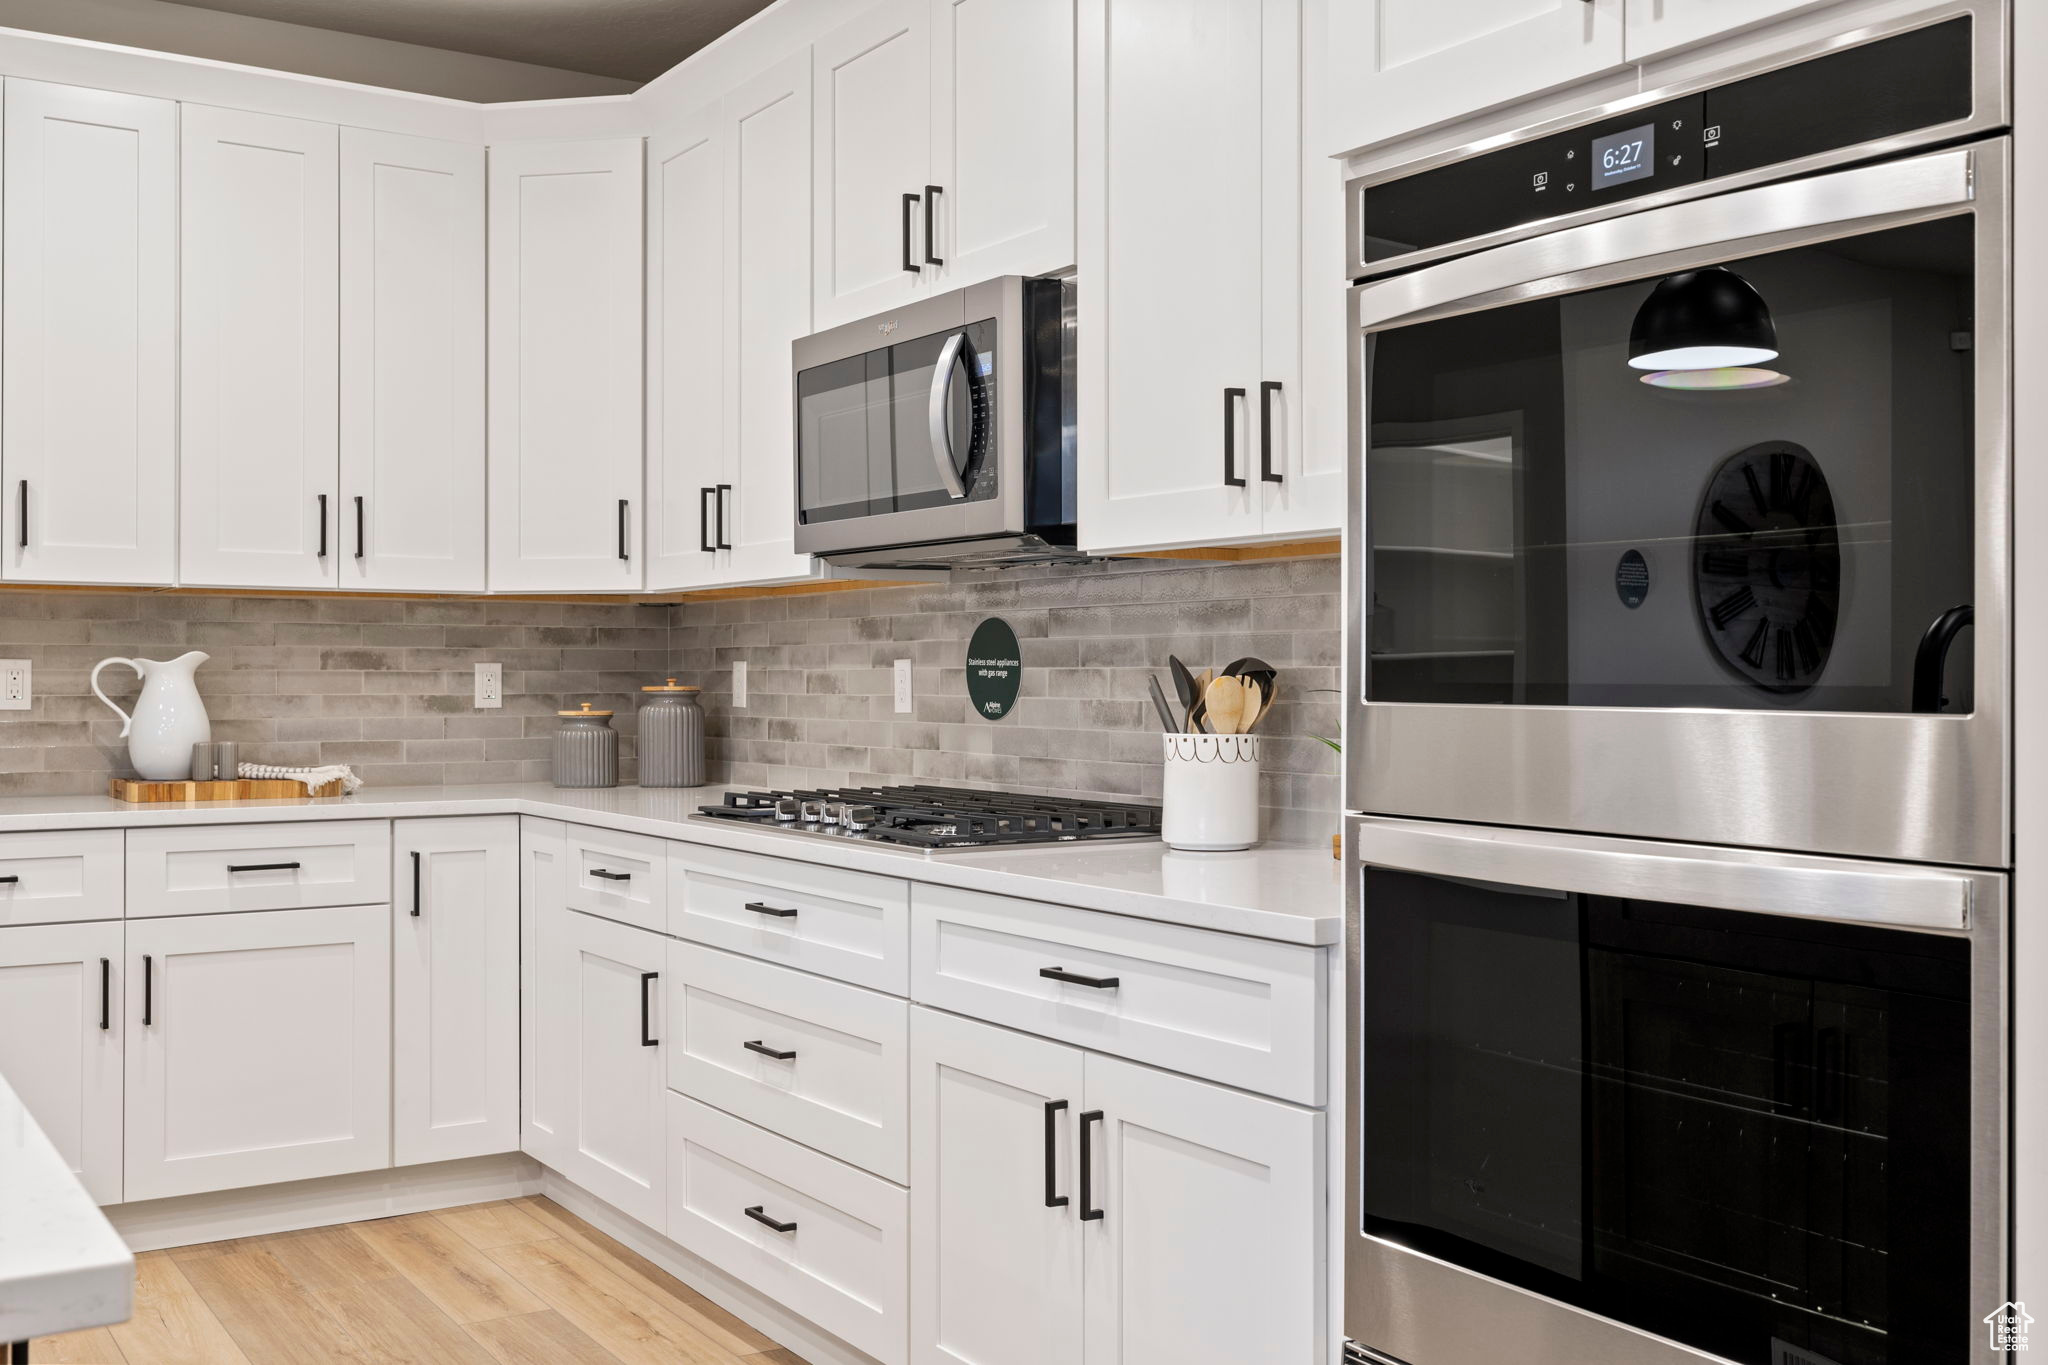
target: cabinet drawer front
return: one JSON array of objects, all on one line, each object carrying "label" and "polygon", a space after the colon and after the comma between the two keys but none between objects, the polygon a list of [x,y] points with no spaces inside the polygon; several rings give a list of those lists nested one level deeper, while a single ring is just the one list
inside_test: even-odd
[{"label": "cabinet drawer front", "polygon": [[666,844],[660,839],[571,825],[567,827],[565,874],[566,904],[574,910],[664,933],[666,892],[664,869]]},{"label": "cabinet drawer front", "polygon": [[907,1196],[904,1189],[671,1091],[668,1114],[669,1174],[668,1235],[672,1240],[888,1365],[900,1365],[907,1356]]},{"label": "cabinet drawer front", "polygon": [[906,1178],[907,1003],[903,1000],[693,944],[673,943],[669,946],[670,1012],[668,1086],[901,1184]]},{"label": "cabinet drawer front", "polygon": [[101,919],[119,919],[123,913],[123,837],[119,830],[0,835],[0,927]]},{"label": "cabinet drawer front", "polygon": [[[926,1004],[1309,1105],[1322,1103],[1324,976],[1319,950],[1054,905],[921,885],[915,890],[912,941],[912,996]],[[1071,979],[1043,976],[1049,968]]]},{"label": "cabinet drawer front", "polygon": [[127,836],[127,913],[130,918],[258,910],[357,905],[385,902],[390,898],[390,833],[388,821],[354,820],[130,830]]},{"label": "cabinet drawer front", "polygon": [[909,886],[903,880],[783,859],[680,844],[673,846],[669,871],[672,887],[669,932],[680,937],[900,995],[908,990],[907,933]]}]

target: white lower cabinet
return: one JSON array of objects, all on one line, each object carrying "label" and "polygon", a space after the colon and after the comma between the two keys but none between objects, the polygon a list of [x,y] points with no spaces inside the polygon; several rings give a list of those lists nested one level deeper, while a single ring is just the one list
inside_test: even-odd
[{"label": "white lower cabinet", "polygon": [[664,1213],[663,1070],[659,1035],[662,1017],[659,983],[667,940],[659,934],[597,918],[553,903],[534,908],[534,993],[526,1003],[536,1050],[531,1073],[539,1093],[533,1099],[527,1124],[546,1126],[545,1138],[524,1148],[576,1185],[649,1226],[661,1228]]},{"label": "white lower cabinet", "polygon": [[519,903],[518,818],[506,815],[396,821],[393,830],[393,1165],[405,1165],[519,1150]]},{"label": "white lower cabinet", "polygon": [[985,1365],[1083,1359],[1135,1365],[1290,1365],[1320,1359],[1322,1114],[917,1007],[912,1010],[913,1362]]},{"label": "white lower cabinet", "polygon": [[904,1189],[672,1091],[668,1096],[669,1189],[666,1232],[672,1240],[887,1365],[904,1362],[908,1213]]},{"label": "white lower cabinet", "polygon": [[390,906],[369,905],[129,920],[126,925],[125,1199],[133,1201],[381,1168],[390,1163]]},{"label": "white lower cabinet", "polygon": [[0,1071],[89,1193],[103,1205],[122,1200],[122,1017],[120,993],[123,926],[119,921],[0,928]]}]

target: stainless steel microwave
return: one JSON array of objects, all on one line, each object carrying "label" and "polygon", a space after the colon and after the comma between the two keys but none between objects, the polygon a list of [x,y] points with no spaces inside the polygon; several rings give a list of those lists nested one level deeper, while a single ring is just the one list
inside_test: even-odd
[{"label": "stainless steel microwave", "polygon": [[1010,276],[911,303],[888,314],[833,328],[794,342],[795,548],[850,568],[984,567],[1074,556],[1073,281]]}]

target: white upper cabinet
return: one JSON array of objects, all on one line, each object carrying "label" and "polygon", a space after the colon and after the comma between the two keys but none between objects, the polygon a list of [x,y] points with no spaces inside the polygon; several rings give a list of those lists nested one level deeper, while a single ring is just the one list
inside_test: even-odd
[{"label": "white upper cabinet", "polygon": [[1625,0],[1626,20],[1625,57],[1632,62],[1653,58],[1673,49],[1829,3],[1835,0]]},{"label": "white upper cabinet", "polygon": [[[1082,303],[1089,325],[1079,332],[1079,540],[1084,549],[1105,552],[1265,538],[1266,489],[1286,485],[1290,418],[1297,402],[1301,317],[1299,0],[1080,0],[1078,239]],[[1319,511],[1332,526],[1342,503],[1331,498]],[[1199,211],[1189,211],[1191,187],[1199,192]]]},{"label": "white upper cabinet", "polygon": [[5,91],[4,198],[4,394],[0,394],[0,471],[6,498],[4,578],[19,581],[169,584],[176,578],[178,129],[176,105],[167,101],[10,78]]},{"label": "white upper cabinet", "polygon": [[[1341,78],[1332,81],[1326,108],[1329,123],[1318,132],[1320,154],[1336,155],[1542,92],[1618,66],[1624,61],[1622,0],[1334,0],[1329,4],[1327,60]],[[1716,10],[1747,6],[1750,0],[1627,0],[1632,22],[1637,4]]]},{"label": "white upper cabinet", "polygon": [[264,587],[332,587],[337,581],[337,129],[329,124],[187,104],[182,110],[181,577],[185,584]]},{"label": "white upper cabinet", "polygon": [[888,0],[821,38],[814,48],[815,185],[817,222],[815,245],[816,325],[822,329],[888,309],[912,297],[925,283],[927,246],[924,229],[925,193],[931,163],[928,137],[931,0]]},{"label": "white upper cabinet", "polygon": [[728,582],[759,582],[804,577],[813,571],[809,557],[795,554],[792,340],[812,331],[811,282],[804,269],[812,218],[810,167],[812,163],[811,54],[806,51],[784,61],[725,97],[720,116],[729,153],[725,170],[725,310],[728,366],[724,434],[732,459],[729,491],[713,503],[712,535],[729,553]]},{"label": "white upper cabinet", "polygon": [[340,139],[340,584],[345,587],[413,591],[480,591],[485,587],[484,310],[484,151],[481,147],[346,128]]},{"label": "white upper cabinet", "polygon": [[927,0],[931,7],[931,183],[939,192],[931,237],[921,258],[947,289],[1009,274],[1040,275],[1074,265],[1074,0]]},{"label": "white upper cabinet", "polygon": [[636,139],[511,144],[491,149],[489,197],[489,585],[499,591],[634,591],[642,585],[638,524],[642,455],[642,143]]}]

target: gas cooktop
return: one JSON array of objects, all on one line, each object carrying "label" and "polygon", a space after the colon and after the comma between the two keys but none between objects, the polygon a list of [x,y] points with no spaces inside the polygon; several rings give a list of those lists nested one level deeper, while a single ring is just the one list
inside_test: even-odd
[{"label": "gas cooktop", "polygon": [[1160,837],[1159,807],[1058,797],[1025,796],[986,790],[917,785],[887,787],[727,793],[723,804],[700,806],[701,817],[813,835],[889,844],[933,852],[1011,846]]}]

